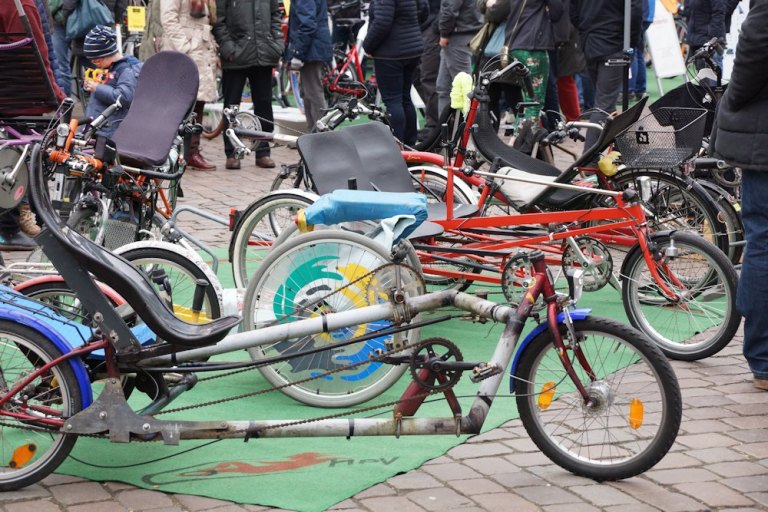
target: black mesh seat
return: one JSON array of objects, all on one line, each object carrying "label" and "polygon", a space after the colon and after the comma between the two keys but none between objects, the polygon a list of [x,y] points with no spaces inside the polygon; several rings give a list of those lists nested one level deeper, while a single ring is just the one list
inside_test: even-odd
[{"label": "black mesh seat", "polygon": [[[303,135],[297,141],[298,149],[315,186],[315,191],[322,195],[338,189],[346,189],[350,179],[355,178],[358,190],[373,190],[389,192],[415,192],[414,183],[399,148],[387,126],[382,123],[372,122],[347,127],[336,131]],[[446,205],[442,203],[428,204],[429,220],[442,220],[446,218]],[[454,217],[464,217],[472,215],[478,211],[475,205],[454,204]]]},{"label": "black mesh seat", "polygon": [[139,76],[134,98],[126,115],[112,137],[117,147],[118,154],[127,163],[144,165],[150,167],[160,166],[165,162],[181,123],[192,109],[196,100],[199,80],[197,67],[189,57],[179,52],[165,51],[151,56],[143,65]]}]

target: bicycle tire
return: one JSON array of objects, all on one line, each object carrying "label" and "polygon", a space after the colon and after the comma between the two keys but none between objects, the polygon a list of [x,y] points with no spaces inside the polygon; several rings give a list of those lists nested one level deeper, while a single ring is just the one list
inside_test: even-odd
[{"label": "bicycle tire", "polygon": [[[365,273],[390,262],[390,255],[384,247],[362,235],[339,230],[322,230],[291,238],[268,256],[250,281],[245,294],[243,316],[246,330],[257,329],[276,322],[283,323],[327,313],[350,310],[388,300],[380,292],[395,285],[394,267],[381,270],[372,279],[360,279]],[[363,363],[377,348],[385,349],[388,342],[405,346],[417,343],[419,338],[418,328],[413,330],[367,341],[364,346],[354,345],[297,358],[259,368],[267,381],[295,400],[317,407],[349,407],[371,399],[389,388],[407,370],[407,365],[387,365],[377,362]],[[253,348],[248,350],[255,361],[277,355],[283,356],[299,350],[328,345],[389,327],[392,323],[383,320]],[[411,273],[403,272],[401,282],[407,297],[424,293],[420,279],[409,279]],[[331,370],[336,372],[301,384],[285,385]],[[346,361],[363,365],[345,369]],[[331,294],[338,287],[343,288],[341,293]],[[311,310],[302,310],[304,306],[311,306]]]},{"label": "bicycle tire", "polygon": [[233,229],[229,250],[229,258],[232,265],[235,284],[236,288],[245,288],[248,284],[249,278],[259,267],[284,227],[290,225],[295,217],[297,210],[311,205],[313,201],[305,195],[289,192],[279,192],[269,194],[252,203],[243,213]]},{"label": "bicycle tire", "polygon": [[[516,401],[523,425],[538,448],[554,462],[572,473],[599,481],[612,481],[628,478],[642,473],[657,464],[671,448],[679,429],[682,413],[681,393],[673,370],[660,351],[638,331],[612,320],[596,318],[573,321],[582,358],[573,353],[573,347],[567,340],[568,329],[561,323],[560,332],[567,344],[567,353],[579,378],[593,401],[591,406],[585,405],[559,359],[550,330],[546,328],[524,348],[514,377]],[[643,412],[641,416],[629,409],[632,399],[641,401]],[[594,374],[594,379],[590,379],[586,363]],[[639,420],[642,425],[630,424]]]},{"label": "bicycle tire", "polygon": [[[205,290],[205,295],[200,316],[196,321],[203,323],[221,317],[221,289],[217,289],[218,281],[210,271],[207,272],[196,263],[181,253],[164,248],[148,246],[134,248],[121,252],[121,256],[139,268],[148,275],[153,271],[164,270],[170,285],[174,313],[189,322],[193,322],[193,316],[191,310],[195,288],[198,280],[203,280],[209,283]],[[160,285],[150,278],[154,287]]]},{"label": "bicycle tire", "polygon": [[652,196],[642,202],[646,207],[648,224],[657,232],[672,230],[688,231],[698,233],[728,255],[729,248],[728,243],[727,227],[719,218],[719,208],[710,195],[695,181],[674,171],[655,169],[632,169],[615,175],[612,179],[616,189],[622,190],[632,185],[636,190],[641,191],[640,179],[648,177]]},{"label": "bicycle tire", "polygon": [[[736,271],[727,256],[706,241],[690,233],[677,232],[652,235],[651,241],[656,245],[656,252],[663,256],[662,260],[654,263],[668,286],[676,291],[681,298],[678,303],[674,303],[661,294],[657,284],[650,275],[648,263],[639,247],[632,250],[627,256],[621,270],[623,304],[630,322],[650,338],[668,357],[679,360],[692,361],[701,359],[719,352],[732,340],[742,320],[736,309],[736,289],[738,278]],[[673,259],[666,256],[672,238],[679,254]],[[681,282],[679,286],[670,282],[673,278]]]},{"label": "bicycle tire", "polygon": [[[408,169],[414,182],[415,191],[420,192],[425,194],[428,202],[444,202],[448,188],[448,180],[445,172],[442,167],[437,167],[431,164],[409,164]],[[454,202],[458,204],[477,204],[477,198],[472,189],[468,186],[459,178],[455,176],[454,183]],[[438,195],[436,199],[432,194]],[[423,189],[426,187],[429,191]]]},{"label": "bicycle tire", "polygon": [[[60,466],[71,451],[77,439],[76,435],[64,435],[58,428],[47,426],[43,423],[3,415],[0,430],[0,449],[8,456],[3,462],[3,470],[0,474],[0,491],[14,491],[38,482]],[[0,372],[3,377],[3,390],[4,394],[22,379],[44,365],[62,356],[61,350],[39,332],[13,322],[0,321]],[[83,408],[81,391],[70,361],[61,361],[20,391],[24,396],[12,397],[4,409],[15,403],[20,410],[37,403],[36,415],[59,419],[71,417]],[[27,462],[19,461],[16,467],[9,467],[17,450],[28,444],[34,444],[32,458]],[[25,427],[35,427],[34,443],[30,443],[30,433]]]}]

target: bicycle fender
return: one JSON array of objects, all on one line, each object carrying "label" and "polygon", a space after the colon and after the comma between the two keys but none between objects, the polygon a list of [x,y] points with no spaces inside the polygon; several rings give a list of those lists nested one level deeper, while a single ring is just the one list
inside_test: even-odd
[{"label": "bicycle fender", "polygon": [[[628,275],[626,266],[628,261],[632,261],[632,257],[635,252],[641,251],[640,244],[638,243],[630,248],[629,252],[625,255],[620,273],[620,277],[623,278]],[[667,237],[672,237],[678,230],[666,230],[654,233],[649,236],[651,240]]]},{"label": "bicycle fender", "polygon": [[[519,348],[516,351],[515,356],[512,362],[510,370],[510,393],[514,393],[514,385],[515,381],[514,377],[517,373],[517,369],[521,356],[529,344],[541,333],[549,327],[546,321],[537,325],[526,337],[520,344]],[[591,308],[578,308],[569,311],[570,317],[574,320],[582,320],[587,318],[590,314],[592,310]],[[563,313],[559,313],[557,318],[558,324],[564,323],[564,317]]]},{"label": "bicycle fender", "polygon": [[[17,323],[36,331],[49,340],[64,354],[71,352],[74,348],[68,340],[67,334],[36,317],[32,313],[9,304],[4,303],[0,305],[0,320],[5,320]],[[81,394],[83,408],[90,406],[93,400],[90,378],[82,361],[78,358],[72,358],[68,361],[74,372]],[[74,327],[70,327],[74,330],[69,335],[80,337],[79,331]],[[60,327],[66,327],[65,323]],[[90,337],[90,329],[87,336]]]}]

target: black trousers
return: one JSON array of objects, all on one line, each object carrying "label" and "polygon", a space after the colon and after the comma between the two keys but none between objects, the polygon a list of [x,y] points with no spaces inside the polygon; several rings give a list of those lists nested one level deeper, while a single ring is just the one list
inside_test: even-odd
[{"label": "black trousers", "polygon": [[[235,105],[239,106],[246,81],[249,82],[254,114],[260,119],[262,131],[273,132],[272,91],[272,67],[262,66],[253,66],[248,68],[238,69],[227,69],[222,71],[222,88],[224,108]],[[270,155],[270,148],[267,142],[262,142],[256,149],[256,158]],[[225,135],[224,139],[225,153],[229,159],[234,155],[234,147]]]}]

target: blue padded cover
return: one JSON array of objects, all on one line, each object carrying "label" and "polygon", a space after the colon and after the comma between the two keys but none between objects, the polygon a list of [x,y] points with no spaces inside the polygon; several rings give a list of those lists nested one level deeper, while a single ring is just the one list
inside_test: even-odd
[{"label": "blue padded cover", "polygon": [[341,189],[322,196],[305,210],[307,224],[315,225],[320,224],[331,225],[346,222],[384,219],[400,215],[411,215],[415,216],[415,222],[405,230],[401,237],[406,237],[427,219],[427,205],[426,196],[419,193],[399,193],[353,190],[345,190]]}]

